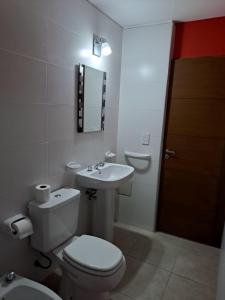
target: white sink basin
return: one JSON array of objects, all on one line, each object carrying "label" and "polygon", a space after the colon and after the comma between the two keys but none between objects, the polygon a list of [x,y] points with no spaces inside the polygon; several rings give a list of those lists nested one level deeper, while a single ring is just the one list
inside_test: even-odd
[{"label": "white sink basin", "polygon": [[124,165],[119,164],[105,163],[103,167],[99,167],[99,170],[93,169],[92,171],[88,171],[88,169],[85,169],[80,171],[76,173],[76,180],[77,184],[83,187],[97,189],[113,189],[117,188],[122,184],[129,180],[133,176],[134,172],[134,168],[130,166]]}]

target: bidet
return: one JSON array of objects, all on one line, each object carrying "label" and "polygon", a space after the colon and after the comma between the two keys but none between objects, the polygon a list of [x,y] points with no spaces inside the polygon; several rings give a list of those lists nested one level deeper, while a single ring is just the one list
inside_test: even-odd
[{"label": "bidet", "polygon": [[9,300],[44,300],[62,300],[60,297],[48,288],[38,283],[18,275],[13,272],[3,275],[0,279],[0,299]]}]

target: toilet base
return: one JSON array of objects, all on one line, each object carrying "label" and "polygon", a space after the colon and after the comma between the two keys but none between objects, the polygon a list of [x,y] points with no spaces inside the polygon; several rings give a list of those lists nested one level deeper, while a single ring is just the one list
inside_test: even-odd
[{"label": "toilet base", "polygon": [[91,292],[80,287],[75,284],[74,282],[66,272],[63,272],[62,281],[61,279],[60,289],[59,293],[63,300],[110,300],[110,296],[109,292],[101,293],[97,293]]}]

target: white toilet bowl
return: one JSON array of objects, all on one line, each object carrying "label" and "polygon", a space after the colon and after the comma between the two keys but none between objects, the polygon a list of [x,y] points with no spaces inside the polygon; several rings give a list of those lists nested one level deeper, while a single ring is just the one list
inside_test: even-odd
[{"label": "white toilet bowl", "polygon": [[63,275],[61,284],[60,293],[61,297],[65,300],[69,300],[73,299],[80,300],[109,300],[110,298],[109,292],[118,285],[124,274],[125,273],[126,265],[125,259],[121,251],[114,245],[106,241],[92,236],[84,235],[80,237],[74,237],[73,239],[57,248],[54,252],[63,271]]}]

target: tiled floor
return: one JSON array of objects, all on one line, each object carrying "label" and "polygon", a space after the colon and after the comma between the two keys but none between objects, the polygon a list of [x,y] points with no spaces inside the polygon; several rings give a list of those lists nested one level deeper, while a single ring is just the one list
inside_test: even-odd
[{"label": "tiled floor", "polygon": [[127,262],[127,271],[121,283],[112,294],[112,300],[207,300],[216,300],[216,283],[220,253],[219,249],[207,246],[169,235],[161,233],[141,233],[116,227],[115,232],[115,244],[125,253]]},{"label": "tiled floor", "polygon": [[[127,269],[124,278],[117,288],[112,292],[111,296],[112,300],[216,300],[216,283],[220,253],[219,249],[207,246],[193,242],[170,235],[161,233],[148,233],[141,231],[139,232],[117,227],[115,229],[115,244],[122,250],[126,257]],[[58,293],[60,278],[57,274],[51,274],[43,283]]]}]

